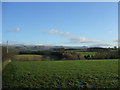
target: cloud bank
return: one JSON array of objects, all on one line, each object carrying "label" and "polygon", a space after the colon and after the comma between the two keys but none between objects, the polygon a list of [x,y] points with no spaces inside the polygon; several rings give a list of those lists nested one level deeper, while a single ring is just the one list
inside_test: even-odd
[{"label": "cloud bank", "polygon": [[69,32],[64,32],[59,30],[55,30],[53,29],[51,30],[50,30],[46,33],[51,34],[58,34],[58,35],[66,37],[70,39],[70,42],[68,43],[100,43],[100,41],[98,40],[94,40],[83,37],[79,37],[74,35]]},{"label": "cloud bank", "polygon": [[19,27],[17,28],[12,30],[8,30],[8,32],[20,32],[21,30]]},{"label": "cloud bank", "polygon": [[90,47],[103,47],[110,46],[108,47],[114,46],[116,45],[109,44],[105,44],[102,43],[98,44],[90,45]]},{"label": "cloud bank", "polygon": [[113,42],[120,42],[120,38],[118,39],[114,39]]}]

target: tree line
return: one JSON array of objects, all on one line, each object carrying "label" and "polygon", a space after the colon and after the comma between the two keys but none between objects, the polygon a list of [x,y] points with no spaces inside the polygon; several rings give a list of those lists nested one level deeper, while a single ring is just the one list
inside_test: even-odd
[{"label": "tree line", "polygon": [[[82,55],[77,53],[74,51],[67,51],[63,48],[60,48],[52,50],[53,51],[47,50],[42,51],[38,50],[34,51],[30,50],[17,50],[13,48],[9,48],[9,52],[7,54],[7,48],[3,46],[2,49],[2,60],[4,61],[9,59],[13,60],[11,59],[16,55],[24,55],[28,54],[37,55],[43,55],[45,60],[49,58],[49,60],[82,60],[83,58],[81,58]],[[89,52],[97,51],[98,52],[94,55],[84,55],[84,60],[85,58],[86,60],[93,59],[120,59],[119,55],[118,54],[120,50],[120,49],[114,48],[116,49],[110,49],[96,48],[98,49],[94,48],[90,48],[90,49],[85,50]]]}]

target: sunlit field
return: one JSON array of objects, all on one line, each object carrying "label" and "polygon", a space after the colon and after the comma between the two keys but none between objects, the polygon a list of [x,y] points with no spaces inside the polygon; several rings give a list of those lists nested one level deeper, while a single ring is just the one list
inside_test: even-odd
[{"label": "sunlit field", "polygon": [[42,60],[43,55],[15,55],[13,59],[19,61],[25,61],[38,60]]}]

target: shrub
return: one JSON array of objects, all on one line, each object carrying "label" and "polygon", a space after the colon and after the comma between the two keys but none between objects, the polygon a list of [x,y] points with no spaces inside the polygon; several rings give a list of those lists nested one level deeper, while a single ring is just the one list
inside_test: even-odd
[{"label": "shrub", "polygon": [[80,55],[79,55],[74,52],[65,52],[62,54],[63,56],[62,55],[63,59],[70,60],[79,60],[80,59]]},{"label": "shrub", "polygon": [[92,59],[118,59],[119,58],[118,55],[118,51],[116,49],[115,51],[103,52],[97,52],[96,55],[93,56]]}]

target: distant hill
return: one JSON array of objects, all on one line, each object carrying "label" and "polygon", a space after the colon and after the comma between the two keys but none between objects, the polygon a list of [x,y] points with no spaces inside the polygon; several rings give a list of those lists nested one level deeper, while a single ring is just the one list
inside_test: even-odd
[{"label": "distant hill", "polygon": [[[56,48],[60,48],[71,49],[86,49],[89,47],[85,46],[59,46],[45,45],[33,45],[35,44],[30,45],[18,44],[9,44],[8,46],[11,48],[19,49],[20,50],[24,50],[22,49],[27,50],[52,50]],[[2,46],[7,46],[7,44],[3,44]]]}]

